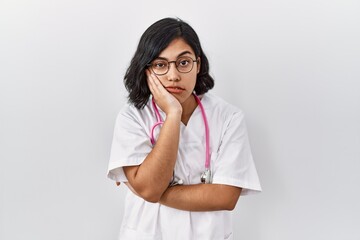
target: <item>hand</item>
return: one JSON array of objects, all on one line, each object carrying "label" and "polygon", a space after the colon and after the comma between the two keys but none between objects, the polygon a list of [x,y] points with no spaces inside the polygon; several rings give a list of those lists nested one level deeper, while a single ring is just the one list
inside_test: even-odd
[{"label": "hand", "polygon": [[160,81],[155,74],[151,73],[147,68],[146,72],[147,76],[147,82],[150,90],[157,104],[166,114],[167,115],[173,113],[182,113],[182,107],[179,101],[170,93],[166,90]]}]

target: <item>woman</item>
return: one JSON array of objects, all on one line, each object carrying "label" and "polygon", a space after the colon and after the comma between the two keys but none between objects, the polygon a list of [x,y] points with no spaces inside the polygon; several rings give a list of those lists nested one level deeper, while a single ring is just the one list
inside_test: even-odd
[{"label": "woman", "polygon": [[124,182],[130,190],[127,195],[124,216],[119,239],[154,239],[158,240],[179,239],[233,239],[231,215],[240,195],[244,195],[261,190],[260,185],[250,149],[243,114],[241,110],[206,92],[214,87],[214,81],[209,74],[209,63],[202,49],[196,32],[186,23],[178,19],[166,18],[156,22],[145,31],[140,40],[138,47],[124,78],[124,82],[129,94],[129,104],[123,108],[117,117],[108,172],[108,177],[118,182]]}]

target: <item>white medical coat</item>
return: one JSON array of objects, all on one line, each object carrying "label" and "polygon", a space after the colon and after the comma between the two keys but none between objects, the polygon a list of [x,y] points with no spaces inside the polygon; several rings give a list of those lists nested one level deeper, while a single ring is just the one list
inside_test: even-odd
[{"label": "white medical coat", "polygon": [[[193,212],[174,209],[155,203],[147,202],[130,191],[128,191],[125,202],[125,209],[119,239],[124,240],[174,240],[203,239],[209,240],[226,239],[233,239],[232,211]],[[251,153],[244,117],[241,110],[229,104],[220,98],[208,93],[202,96],[201,101],[206,112],[210,133],[210,142],[212,181],[213,183],[230,185],[242,188],[241,196],[255,192],[262,191]],[[151,128],[157,119],[150,99],[144,109],[137,109],[133,106],[127,105],[120,112],[116,120],[108,172],[108,177],[119,182],[128,182],[122,167],[127,166],[140,165],[152,148],[150,140]],[[205,168],[205,129],[200,107],[198,106],[194,111],[186,126],[181,123],[179,148],[174,171],[176,179],[181,179],[185,185],[200,183],[200,176]],[[161,128],[154,131],[156,140]],[[164,120],[167,116],[159,109],[160,114]]]}]

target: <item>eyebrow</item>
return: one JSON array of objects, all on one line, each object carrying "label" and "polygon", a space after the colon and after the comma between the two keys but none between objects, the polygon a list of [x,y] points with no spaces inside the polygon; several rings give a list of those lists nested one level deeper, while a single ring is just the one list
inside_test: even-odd
[{"label": "eyebrow", "polygon": [[[186,50],[187,51],[184,51],[179,54],[178,54],[177,58],[179,58],[179,57],[184,55],[187,54],[193,54],[191,52]],[[154,59],[163,59],[168,61],[170,59],[168,59],[164,57],[158,57]]]}]

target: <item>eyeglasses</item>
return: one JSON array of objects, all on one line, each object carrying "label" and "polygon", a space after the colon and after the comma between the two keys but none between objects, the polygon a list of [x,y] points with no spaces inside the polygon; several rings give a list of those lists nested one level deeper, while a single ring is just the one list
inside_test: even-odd
[{"label": "eyeglasses", "polygon": [[169,71],[171,63],[175,63],[176,69],[181,73],[186,73],[190,72],[193,68],[194,64],[194,62],[197,62],[197,60],[193,60],[191,57],[183,56],[185,57],[180,57],[175,61],[168,61],[164,59],[156,59],[151,63],[147,64],[147,66],[151,68],[153,72],[157,75],[165,75]]}]

